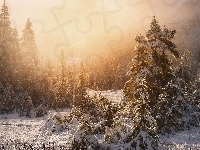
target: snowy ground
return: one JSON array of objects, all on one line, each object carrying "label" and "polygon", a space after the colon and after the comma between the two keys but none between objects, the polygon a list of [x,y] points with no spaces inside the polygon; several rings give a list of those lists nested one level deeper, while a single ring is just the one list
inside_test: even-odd
[{"label": "snowy ground", "polygon": [[46,123],[48,116],[48,115],[38,118],[32,118],[18,117],[18,114],[11,114],[7,115],[0,115],[0,144],[10,143],[11,141],[20,142],[25,143],[23,142],[34,143],[43,143],[54,142],[58,144],[60,144],[67,143],[69,134],[66,132],[65,132],[58,134],[55,133],[55,134],[48,133],[41,131],[41,127]]},{"label": "snowy ground", "polygon": [[[68,143],[69,139],[71,139],[73,135],[71,135],[66,129],[62,132],[54,132],[56,133],[49,132],[45,132],[43,128],[41,128],[45,125],[50,114],[56,113],[57,114],[58,112],[51,111],[46,116],[38,118],[33,118],[19,117],[16,113],[5,115],[0,115],[0,150],[2,144],[10,143],[13,141],[14,143],[18,142],[39,143],[37,144],[53,142],[57,145],[62,145]],[[161,135],[160,138],[160,142],[166,144],[164,145],[168,145],[166,148],[162,147],[161,149],[171,150],[176,149],[185,149],[193,149],[195,150],[200,149],[200,127],[193,127],[191,129],[175,133],[176,134],[171,134]],[[95,94],[101,94],[110,100],[114,102],[119,102],[122,98],[122,91],[94,91],[90,90],[89,95],[91,96]],[[168,146],[173,144],[173,147]],[[174,145],[176,145],[176,148],[174,148]]]},{"label": "snowy ground", "polygon": [[162,143],[168,145],[176,145],[176,148],[183,150],[187,149],[200,150],[200,127],[194,127],[188,130],[178,132],[174,134],[170,134],[160,135],[160,143]]},{"label": "snowy ground", "polygon": [[121,101],[123,98],[123,91],[121,90],[115,90],[111,91],[113,90],[103,91],[96,91],[88,89],[87,92],[90,97],[97,95],[98,97],[99,95],[103,96],[109,100],[113,102],[117,102],[116,103]]},{"label": "snowy ground", "polygon": [[[39,143],[37,144],[44,143],[53,142],[59,145],[59,144],[63,144],[68,143],[68,138],[72,137],[71,136],[68,132],[69,131],[64,131],[59,133],[55,133],[45,132],[41,130],[41,127],[45,124],[48,117],[48,115],[45,116],[40,118],[30,118],[20,117],[19,118],[17,114],[11,114],[7,115],[0,115],[0,144],[4,144],[8,142],[14,141],[18,142]],[[183,146],[187,147],[189,146],[194,148],[192,149],[200,149],[200,127],[195,127],[191,129],[183,131],[173,134],[168,134],[160,136],[160,141],[161,143],[165,143],[167,145],[177,145],[177,148],[183,148]]]}]

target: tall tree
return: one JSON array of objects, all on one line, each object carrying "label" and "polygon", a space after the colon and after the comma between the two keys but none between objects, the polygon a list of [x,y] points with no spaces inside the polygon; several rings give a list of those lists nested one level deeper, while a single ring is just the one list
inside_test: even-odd
[{"label": "tall tree", "polygon": [[[149,78],[152,76],[151,69],[153,61],[151,55],[150,46],[147,40],[144,36],[138,35],[140,36],[136,36],[136,40],[137,44],[135,51],[135,56],[132,62],[132,66],[129,72],[129,80],[126,82],[124,90],[126,98],[126,105],[124,109],[117,115],[125,118],[121,120],[126,120],[127,117],[131,119],[132,123],[131,124],[131,129],[125,130],[127,133],[124,134],[125,136],[121,138],[123,142],[130,144],[126,144],[137,149],[156,149],[158,142],[156,131],[157,125],[155,120],[152,114],[152,109],[149,105],[151,101],[149,94],[151,90]],[[127,147],[128,150],[131,147]]]},{"label": "tall tree", "polygon": [[150,25],[150,29],[146,32],[146,34],[152,55],[153,61],[152,71],[153,75],[151,79],[150,79],[152,86],[152,92],[149,97],[153,100],[151,106],[155,106],[157,102],[158,98],[162,91],[162,87],[163,89],[168,83],[170,81],[174,78],[174,72],[172,68],[172,64],[167,54],[169,52],[177,58],[181,58],[179,53],[176,49],[177,46],[171,41],[174,37],[176,32],[176,30],[169,30],[165,26],[163,30],[161,29],[155,16],[154,16],[152,21]]},{"label": "tall tree", "polygon": [[[156,129],[156,125],[155,120],[152,116],[152,108],[148,105],[151,101],[150,97],[149,96],[149,92],[151,88],[149,82],[151,82],[147,79],[152,76],[151,69],[153,60],[151,55],[150,46],[146,38],[145,37],[140,35],[136,37],[137,46],[136,46],[134,59],[132,61],[132,65],[131,69],[129,73],[130,77],[130,79],[126,84],[125,89],[129,89],[127,94],[131,105],[129,106],[132,108],[134,116],[132,116],[133,122],[133,126],[132,128],[133,132],[131,136],[129,136],[133,138],[136,137],[136,144],[135,146],[139,148],[147,148],[147,146],[152,146],[153,149],[157,146]],[[151,142],[149,143],[148,142],[148,137]],[[147,145],[150,144],[151,143],[151,145]]]},{"label": "tall tree", "polygon": [[183,120],[184,112],[188,110],[186,107],[191,107],[187,103],[184,92],[184,85],[183,81],[180,77],[176,76],[171,60],[169,58],[168,54],[171,54],[177,58],[180,58],[180,53],[176,50],[177,46],[172,41],[176,33],[176,30],[171,30],[165,27],[164,27],[163,31],[160,27],[155,17],[154,17],[151,23],[150,28],[146,33],[146,35],[150,48],[153,60],[153,63],[151,69],[152,75],[149,79],[150,89],[149,96],[151,100],[150,106],[153,110],[153,116],[157,118],[158,128],[160,132],[166,132],[166,129],[168,129],[168,132],[179,129],[183,128],[184,124]]},{"label": "tall tree", "polygon": [[1,10],[0,19],[0,54],[1,60],[0,58],[1,64],[0,68],[1,76],[2,76],[0,80],[2,81],[0,82],[14,82],[15,78],[13,73],[16,73],[17,61],[18,60],[17,57],[19,54],[19,47],[18,36],[17,31],[12,28],[11,28],[9,15],[8,8],[6,4],[6,1],[4,0],[4,2]]},{"label": "tall tree", "polygon": [[39,79],[40,68],[39,67],[37,53],[37,49],[35,41],[34,32],[32,28],[32,24],[30,20],[31,19],[28,19],[24,30],[22,31],[21,46],[22,61],[21,65],[22,71],[21,75],[23,83],[23,90],[27,90],[28,91],[28,95],[30,96],[32,100],[34,105],[38,105],[40,100],[41,93]]},{"label": "tall tree", "polygon": [[55,98],[55,107],[60,108],[64,108],[67,104],[68,106],[70,105],[69,102],[70,102],[68,98],[70,98],[67,95],[68,91],[67,90],[67,82],[66,69],[67,71],[66,63],[65,54],[63,49],[60,54],[59,63],[59,68],[58,72],[56,85]]},{"label": "tall tree", "polygon": [[[0,96],[4,97],[4,98],[0,100],[4,101],[2,106],[6,108],[7,107],[11,106],[11,101],[13,101],[14,96],[11,91],[15,89],[18,85],[19,79],[19,62],[20,58],[19,51],[19,47],[18,34],[16,30],[11,27],[10,18],[7,5],[6,6],[6,1],[4,0],[0,15],[0,79],[1,89]],[[9,112],[13,110],[9,109]]]},{"label": "tall tree", "polygon": [[24,50],[24,52],[27,56],[25,57],[29,57],[27,58],[30,60],[28,61],[33,63],[33,65],[37,66],[38,62],[37,50],[37,46],[36,45],[34,32],[32,28],[32,24],[30,20],[30,19],[29,17],[25,26],[25,29],[21,32],[23,32],[21,40],[21,47],[23,52]]},{"label": "tall tree", "polygon": [[86,74],[83,60],[81,60],[80,65],[80,67],[78,77],[77,83],[75,87],[76,87],[75,94],[75,99],[74,104],[79,107],[83,110],[87,109],[86,108],[88,97],[87,98],[86,87]]}]

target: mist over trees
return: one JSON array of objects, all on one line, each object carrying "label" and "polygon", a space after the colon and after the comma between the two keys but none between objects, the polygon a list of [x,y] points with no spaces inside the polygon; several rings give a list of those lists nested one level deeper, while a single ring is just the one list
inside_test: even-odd
[{"label": "mist over trees", "polygon": [[[183,56],[179,51],[176,44],[173,40],[177,31],[165,27],[161,28],[155,16],[153,18],[150,24],[150,28],[145,33],[145,35],[137,35],[134,42],[135,48],[128,42],[130,50],[116,52],[112,56],[98,57],[100,58],[91,57],[87,61],[87,58],[78,58],[77,63],[70,63],[64,50],[61,51],[59,58],[59,64],[55,65],[51,61],[43,62],[39,59],[37,47],[35,40],[35,34],[32,27],[31,19],[27,19],[27,21],[22,32],[22,37],[18,37],[17,30],[11,27],[8,8],[5,1],[1,9],[0,20],[0,114],[6,114],[16,112],[21,116],[32,117],[40,117],[45,115],[46,111],[52,109],[58,110],[69,109],[69,116],[63,120],[59,118],[61,123],[68,124],[72,124],[75,118],[78,122],[78,128],[73,140],[72,145],[73,149],[107,149],[115,147],[130,149],[157,149],[159,143],[158,134],[170,133],[185,129],[191,126],[198,126],[200,119],[199,113],[200,109],[200,84],[198,70],[193,66],[197,64],[189,52],[185,52]],[[101,95],[90,97],[87,92],[91,89],[98,91],[111,90],[123,90],[124,94],[124,98],[118,103],[113,103]],[[96,134],[104,135],[104,140],[99,142]],[[174,66],[173,62],[176,62]]]}]

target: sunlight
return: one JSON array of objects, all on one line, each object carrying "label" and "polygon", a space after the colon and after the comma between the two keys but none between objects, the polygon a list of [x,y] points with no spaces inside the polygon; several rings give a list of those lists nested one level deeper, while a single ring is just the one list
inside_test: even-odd
[{"label": "sunlight", "polygon": [[166,1],[150,0],[59,0],[19,0],[1,0],[0,13],[0,150],[8,149],[12,150],[19,149],[34,149],[105,150],[123,149],[144,150],[179,149],[187,148],[192,149],[199,149],[200,117],[200,45],[199,41],[200,29],[200,2],[196,0],[185,0],[181,1],[171,0]]}]

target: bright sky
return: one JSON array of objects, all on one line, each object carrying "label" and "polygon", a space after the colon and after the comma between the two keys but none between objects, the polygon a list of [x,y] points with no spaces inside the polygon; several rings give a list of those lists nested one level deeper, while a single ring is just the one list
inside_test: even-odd
[{"label": "bright sky", "polygon": [[[179,5],[180,2],[176,0],[161,1],[153,0],[145,1],[147,0],[107,0],[7,0],[7,4],[9,8],[10,16],[12,24],[18,31],[20,36],[23,29],[28,18],[30,18],[33,24],[37,44],[39,52],[43,58],[56,58],[59,52],[62,48],[73,53],[74,52],[89,52],[109,46],[109,40],[118,40],[126,35],[129,30],[146,30],[151,20],[152,16],[156,14],[157,18],[161,20],[162,16],[166,14],[168,9],[172,8],[175,6]],[[3,0],[1,0],[0,4],[2,7]],[[161,9],[162,14],[159,13]]]}]

